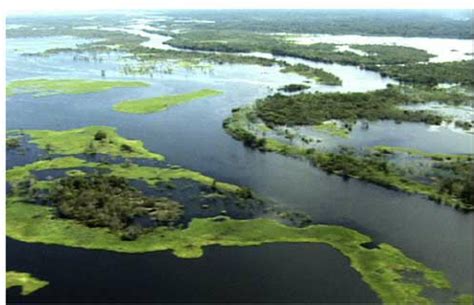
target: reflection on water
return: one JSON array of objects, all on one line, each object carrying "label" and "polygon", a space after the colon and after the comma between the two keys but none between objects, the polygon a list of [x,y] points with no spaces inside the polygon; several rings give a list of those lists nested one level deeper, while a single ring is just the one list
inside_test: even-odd
[{"label": "reflection on water", "polygon": [[7,296],[11,302],[20,301],[33,303],[44,302],[84,302],[88,303],[107,302],[128,302],[132,303],[149,302],[220,302],[248,302],[381,303],[378,298],[365,283],[359,280],[359,274],[349,266],[349,260],[329,246],[321,244],[272,244],[255,247],[209,247],[205,249],[205,255],[199,259],[181,259],[174,256],[169,252],[160,252],[141,254],[126,254],[23,243],[7,238],[7,254],[9,258],[9,268],[16,270],[25,270],[25,266],[34,266],[34,275],[51,281],[49,285],[29,296],[20,298],[18,291],[8,290]]},{"label": "reflection on water", "polygon": [[[312,147],[322,149],[335,149],[341,145],[362,148],[380,145],[397,146],[408,147],[434,153],[465,154],[474,154],[474,135],[466,132],[459,128],[454,127],[454,123],[432,126],[421,123],[411,123],[409,122],[397,123],[393,121],[380,121],[363,123],[359,121],[352,126],[352,130],[347,138],[336,137],[324,132],[316,130],[313,126],[294,127],[290,129],[297,134],[312,138],[314,141],[308,144],[298,139],[293,140],[294,144],[306,147]],[[280,135],[274,132],[268,134],[285,142],[284,134]],[[440,138],[444,140],[440,146]]]}]

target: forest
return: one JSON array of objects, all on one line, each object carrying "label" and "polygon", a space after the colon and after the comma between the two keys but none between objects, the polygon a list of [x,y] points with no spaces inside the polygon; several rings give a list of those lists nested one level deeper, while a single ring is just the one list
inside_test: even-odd
[{"label": "forest", "polygon": [[[373,120],[388,120],[418,122],[439,125],[444,117],[425,111],[409,111],[400,109],[397,106],[406,104],[428,102],[437,98],[442,99],[442,92],[437,97],[435,92],[412,89],[406,90],[402,87],[392,86],[388,88],[364,93],[305,93],[289,96],[278,94],[267,97],[257,102],[256,111],[257,115],[269,126],[280,125],[317,125],[331,119],[335,119],[353,122],[360,119]],[[449,95],[444,98],[452,99]],[[465,97],[466,102],[470,97]]]},{"label": "forest", "polygon": [[472,15],[469,10],[349,10],[269,10],[262,11],[242,10],[230,10],[220,11],[216,14],[216,10],[184,10],[182,11],[169,11],[170,16],[209,20],[213,20],[216,22],[199,24],[199,28],[218,28],[224,30],[236,29],[259,32],[315,33],[333,34],[337,35],[346,34],[354,34],[380,36],[430,37],[473,38],[471,29]]},{"label": "forest", "polygon": [[469,85],[474,85],[474,79],[473,75],[474,67],[474,60],[466,60],[462,61],[437,63],[415,63],[398,66],[398,65],[389,66],[385,65],[376,67],[371,67],[371,69],[378,71],[384,76],[388,76],[406,83],[413,83],[424,84],[433,86],[442,83]]}]

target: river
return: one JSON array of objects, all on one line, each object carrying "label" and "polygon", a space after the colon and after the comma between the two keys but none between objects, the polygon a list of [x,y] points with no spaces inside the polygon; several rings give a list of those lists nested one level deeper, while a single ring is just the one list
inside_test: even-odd
[{"label": "river", "polygon": [[[275,154],[251,150],[231,138],[222,128],[222,120],[230,115],[232,108],[248,104],[273,92],[280,86],[303,79],[296,75],[279,73],[279,67],[264,67],[249,65],[217,65],[211,72],[177,69],[171,75],[159,74],[153,77],[121,75],[116,61],[120,54],[107,54],[102,61],[79,62],[72,60],[71,55],[61,54],[45,58],[24,58],[15,50],[15,40],[9,40],[7,52],[7,80],[31,77],[76,78],[99,78],[102,68],[110,78],[143,80],[151,83],[150,88],[114,89],[106,92],[81,95],[61,95],[36,98],[26,94],[9,97],[7,103],[7,129],[67,129],[90,125],[108,125],[117,127],[120,134],[126,137],[141,139],[150,150],[164,154],[169,162],[199,171],[224,181],[247,186],[262,195],[294,209],[306,212],[318,223],[341,224],[369,235],[379,242],[385,242],[401,248],[405,254],[445,273],[459,291],[473,293],[473,263],[472,258],[474,216],[437,204],[421,197],[387,189],[357,180],[345,181],[337,176],[328,175],[305,162]],[[84,301],[188,301],[223,302],[227,301],[358,302],[367,303],[380,301],[349,265],[347,259],[331,248],[321,245],[302,245],[280,244],[246,248],[206,247],[204,257],[196,260],[181,260],[166,252],[131,255],[25,243],[7,239],[7,268],[29,272],[52,282],[49,286],[28,297],[20,297],[17,290],[9,291],[9,301],[51,302]],[[188,92],[203,88],[223,89],[223,95],[186,104],[156,114],[138,115],[114,112],[111,106],[120,100]],[[371,72],[348,66],[311,63],[316,66],[325,68],[344,79],[342,87],[316,85],[322,91],[363,91],[382,88],[393,81]],[[438,145],[442,148],[453,144],[440,138]],[[415,131],[407,124],[406,133]],[[296,63],[300,59],[285,58]]]}]

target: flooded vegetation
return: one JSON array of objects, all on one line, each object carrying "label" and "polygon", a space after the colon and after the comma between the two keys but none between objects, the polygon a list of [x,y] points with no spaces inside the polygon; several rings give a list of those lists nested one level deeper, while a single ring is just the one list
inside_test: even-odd
[{"label": "flooded vegetation", "polygon": [[[387,11],[374,14],[369,11],[212,11],[206,10],[36,16],[10,16],[7,21],[7,109],[6,170],[7,296],[10,302],[217,302],[404,303],[431,304],[472,302],[472,232],[474,202],[472,62],[464,45],[472,43],[468,16],[461,10],[457,19],[439,13]],[[258,279],[261,292],[256,293],[253,278]],[[194,274],[202,274],[198,284]]]}]

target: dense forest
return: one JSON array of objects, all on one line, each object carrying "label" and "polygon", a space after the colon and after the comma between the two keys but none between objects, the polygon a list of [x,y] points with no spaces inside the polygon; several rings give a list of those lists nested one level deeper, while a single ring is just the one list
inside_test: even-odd
[{"label": "dense forest", "polygon": [[216,28],[223,30],[242,30],[260,32],[314,33],[335,34],[354,34],[379,36],[432,37],[472,38],[472,13],[468,10],[433,10],[429,11],[409,10],[297,10],[267,10],[263,11],[245,10],[222,10],[217,13],[213,10],[185,11],[168,11],[167,15],[177,18],[196,19],[215,21],[215,23],[201,23],[196,26],[207,29]]},{"label": "dense forest", "polygon": [[[441,116],[425,111],[409,111],[400,109],[397,105],[425,102],[436,100],[457,100],[443,90],[425,90],[391,86],[386,89],[363,93],[303,93],[289,96],[278,94],[267,97],[257,102],[257,114],[268,126],[279,125],[315,125],[320,124],[327,120],[334,119],[349,121],[355,121],[359,119],[376,120],[390,119],[400,121],[424,122],[431,124],[439,124],[444,120]],[[467,102],[470,98],[461,96],[457,97],[459,103],[464,98]]]},{"label": "dense forest", "polygon": [[436,63],[421,63],[409,64],[401,66],[396,65],[392,66],[384,66],[372,67],[371,69],[378,71],[384,76],[388,76],[403,82],[410,83],[419,83],[429,85],[436,85],[440,83],[449,83],[467,85],[474,85],[474,60],[467,61],[450,62]]},{"label": "dense forest", "polygon": [[196,50],[216,51],[227,52],[266,52],[276,55],[297,57],[314,61],[368,66],[382,64],[396,64],[415,63],[423,61],[427,61],[433,56],[422,50],[401,46],[377,45],[351,46],[354,48],[367,52],[369,56],[362,56],[350,51],[346,51],[340,52],[336,50],[336,45],[325,43],[318,43],[310,45],[300,45],[292,43],[286,40],[284,36],[279,36],[232,30],[193,30],[175,36],[167,43],[175,47]]}]

